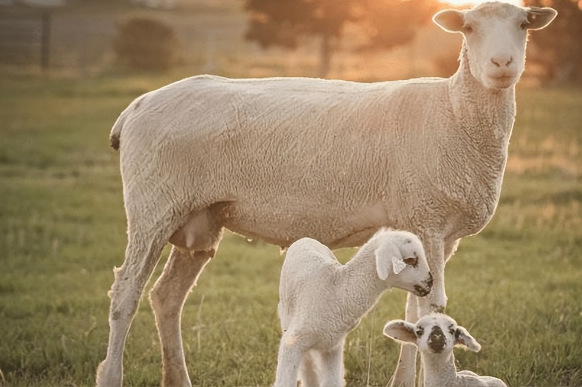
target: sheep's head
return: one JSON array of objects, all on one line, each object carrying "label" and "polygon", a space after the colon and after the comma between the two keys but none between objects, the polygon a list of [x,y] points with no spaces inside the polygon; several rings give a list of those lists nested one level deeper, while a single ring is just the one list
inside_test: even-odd
[{"label": "sheep's head", "polygon": [[379,278],[385,280],[390,276],[390,286],[397,287],[415,294],[422,297],[427,295],[431,291],[433,280],[421,241],[415,234],[403,231],[382,230],[373,237],[377,240],[378,246],[375,251],[376,267]]},{"label": "sheep's head", "polygon": [[505,3],[493,2],[480,5],[470,10],[461,11],[457,10],[444,10],[436,14],[433,19],[435,23],[448,32],[461,32],[464,36],[464,46],[471,75],[486,87],[492,89],[502,89],[510,87],[517,83],[525,67],[525,52],[528,30],[538,30],[544,28],[556,17],[557,13],[554,9],[547,7],[520,7]]},{"label": "sheep's head", "polygon": [[472,337],[464,327],[458,326],[456,322],[450,317],[446,315],[437,313],[424,316],[415,324],[401,320],[393,320],[388,322],[385,326],[383,331],[385,335],[397,341],[415,344],[423,354],[446,354],[452,352],[455,346],[461,346],[473,352],[477,352],[481,349],[481,345]]}]

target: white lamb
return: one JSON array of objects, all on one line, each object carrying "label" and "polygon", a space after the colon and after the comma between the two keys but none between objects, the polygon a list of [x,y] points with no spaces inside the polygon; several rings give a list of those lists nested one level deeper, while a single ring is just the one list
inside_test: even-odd
[{"label": "white lamb", "polygon": [[[524,8],[493,2],[468,11],[442,11],[434,20],[448,31],[462,32],[465,36],[458,72],[448,79],[418,79],[394,82],[363,83],[300,78],[232,79],[210,76],[191,77],[139,97],[120,115],[111,132],[111,144],[119,150],[129,239],[123,265],[115,271],[115,280],[111,290],[110,331],[107,355],[97,371],[98,386],[121,386],[124,345],[141,296],[168,240],[174,245],[163,272],[150,294],[161,342],[164,385],[190,386],[183,350],[180,321],[184,301],[202,271],[214,255],[225,228],[284,247],[303,237],[311,237],[331,248],[362,245],[381,227],[409,230],[421,238],[434,279],[433,291],[425,298],[408,297],[407,320],[414,321],[431,310],[442,310],[446,305],[444,269],[460,238],[479,232],[493,216],[499,198],[515,111],[515,86],[524,68],[527,30],[544,28],[557,13],[551,8]],[[414,386],[416,350],[404,350],[393,383]]]},{"label": "white lamb", "polygon": [[279,313],[283,334],[280,346],[275,387],[295,386],[300,379],[302,387],[317,386],[344,386],[343,352],[346,335],[359,324],[360,320],[376,303],[384,291],[392,287],[401,288],[422,297],[429,293],[432,285],[432,279],[422,244],[416,235],[408,232],[383,229],[376,233],[356,254],[346,265],[340,264],[330,249],[314,239],[304,238],[292,244],[289,248],[281,271]]},{"label": "white lamb", "polygon": [[489,376],[480,376],[470,371],[461,371],[457,372],[453,350],[455,346],[461,346],[471,351],[476,352],[480,351],[481,346],[468,332],[464,327],[460,326],[449,316],[435,313],[423,316],[416,324],[401,320],[394,320],[387,323],[383,331],[386,336],[403,343],[412,343],[419,349],[424,375],[424,387],[507,387],[501,379]]}]

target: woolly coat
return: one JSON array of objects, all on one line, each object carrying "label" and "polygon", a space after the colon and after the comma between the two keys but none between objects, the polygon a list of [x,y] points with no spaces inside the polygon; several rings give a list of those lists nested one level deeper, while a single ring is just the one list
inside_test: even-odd
[{"label": "woolly coat", "polygon": [[152,228],[163,226],[166,239],[195,213],[205,210],[205,227],[225,227],[251,238],[258,237],[283,247],[302,237],[311,237],[332,248],[361,245],[381,226],[410,230],[420,235],[437,234],[450,241],[475,233],[484,227],[494,212],[500,192],[509,138],[515,115],[514,88],[484,93],[481,86],[469,73],[465,50],[463,50],[460,70],[450,79],[425,78],[394,82],[365,83],[307,79],[230,79],[214,76],[198,76],[180,81],[139,97],[121,114],[111,133],[112,146],[120,148],[125,201],[129,224],[149,222]]}]

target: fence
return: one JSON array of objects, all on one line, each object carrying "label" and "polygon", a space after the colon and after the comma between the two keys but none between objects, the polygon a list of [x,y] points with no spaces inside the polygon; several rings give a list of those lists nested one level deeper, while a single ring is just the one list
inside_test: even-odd
[{"label": "fence", "polygon": [[51,14],[47,11],[41,11],[22,9],[7,9],[7,7],[0,7],[0,64],[21,65],[38,64],[42,69],[47,69],[50,64],[50,45],[51,23]]}]

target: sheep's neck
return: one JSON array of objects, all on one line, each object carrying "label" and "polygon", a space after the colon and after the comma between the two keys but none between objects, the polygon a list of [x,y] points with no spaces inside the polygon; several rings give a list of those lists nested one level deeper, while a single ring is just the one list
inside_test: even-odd
[{"label": "sheep's neck", "polygon": [[457,378],[457,371],[456,371],[454,354],[452,352],[449,354],[424,354],[421,352],[422,363],[424,370],[424,387],[430,387],[455,386]]},{"label": "sheep's neck", "polygon": [[377,274],[373,248],[368,244],[362,247],[357,253],[343,268],[345,278],[344,299],[345,303],[350,305],[345,309],[349,311],[351,316],[355,316],[358,320],[374,306],[381,295],[389,286],[386,280],[381,280]]},{"label": "sheep's neck", "polygon": [[[465,43],[463,43],[458,71],[451,77],[449,93],[454,115],[462,128],[469,131],[472,137],[479,135],[506,144],[509,140],[515,117],[515,86],[499,90],[488,89],[472,76],[469,66],[469,60]],[[489,132],[483,130],[482,128],[491,128]]]}]

